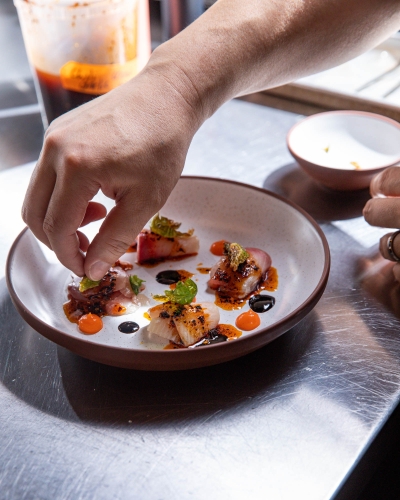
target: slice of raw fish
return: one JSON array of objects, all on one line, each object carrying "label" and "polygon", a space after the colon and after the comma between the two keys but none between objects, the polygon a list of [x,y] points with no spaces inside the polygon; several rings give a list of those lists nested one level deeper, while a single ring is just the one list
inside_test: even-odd
[{"label": "slice of raw fish", "polygon": [[137,237],[137,263],[142,264],[148,262],[153,262],[166,259],[197,254],[199,249],[199,241],[196,236],[172,238],[166,238],[151,232],[147,230],[143,230]]},{"label": "slice of raw fish", "polygon": [[175,238],[175,245],[171,254],[171,257],[178,257],[184,254],[187,255],[194,255],[198,253],[199,249],[199,241],[197,236],[193,235],[189,237]]},{"label": "slice of raw fish", "polygon": [[[112,272],[115,279],[114,293],[112,294],[110,299],[105,305],[107,315],[118,315],[134,313],[141,305],[148,305],[148,300],[146,296],[140,293],[137,296],[133,291],[129,279],[129,275],[120,267],[113,267],[109,270]],[[140,290],[144,289],[145,287],[142,283]]]},{"label": "slice of raw fish", "polygon": [[139,304],[135,302],[130,298],[126,297],[119,292],[117,292],[112,295],[110,299],[105,305],[106,314],[110,315],[115,316],[134,313],[139,308]]},{"label": "slice of raw fish", "polygon": [[180,315],[174,317],[174,322],[182,343],[186,346],[192,345],[206,336],[209,331],[218,325],[220,316],[219,311],[216,305],[210,302],[203,303],[195,303],[186,306]]},{"label": "slice of raw fish", "polygon": [[131,288],[129,282],[129,277],[127,273],[120,267],[113,267],[109,270],[114,273],[113,275],[115,280],[114,291],[118,291],[128,289],[126,288]]},{"label": "slice of raw fish", "polygon": [[219,309],[212,303],[206,302],[204,303],[196,303],[184,306],[167,303],[155,306],[148,311],[151,321],[148,327],[148,331],[155,334],[172,341],[176,343],[181,343],[186,346],[191,345],[207,335],[208,331],[216,327],[219,321]]},{"label": "slice of raw fish", "polygon": [[171,317],[173,314],[173,309],[167,304],[160,304],[149,309],[148,313],[151,319],[151,321],[147,328],[149,332],[176,343],[180,343],[180,338],[174,322]]},{"label": "slice of raw fish", "polygon": [[[79,282],[75,281],[68,285],[69,313],[69,318],[75,319],[75,311],[80,311],[80,315],[89,313],[94,313],[100,316],[107,315],[116,315],[133,313],[141,306],[148,305],[148,300],[146,296],[140,293],[136,296],[132,290],[127,272],[119,266],[115,266],[110,269],[97,286],[88,289],[82,292],[79,291]],[[144,284],[140,289],[144,288]]]},{"label": "slice of raw fish", "polygon": [[144,229],[137,237],[137,262],[140,264],[145,262],[154,261],[166,258],[171,254],[174,244],[174,240],[165,238]]},{"label": "slice of raw fish", "polygon": [[114,270],[109,270],[97,286],[88,289],[82,292],[79,291],[79,282],[74,281],[68,285],[69,312],[69,316],[72,317],[73,312],[79,310],[84,314],[93,313],[102,316],[106,313],[106,306],[109,301],[115,292],[116,281],[119,273]]},{"label": "slice of raw fish", "polygon": [[248,247],[250,248],[246,248],[246,250],[254,259],[256,263],[259,267],[261,269],[261,273],[264,275],[271,266],[272,262],[270,255],[263,250],[256,248]]},{"label": "slice of raw fish", "polygon": [[258,285],[265,277],[266,273],[271,265],[271,257],[265,251],[255,248],[245,248],[249,255],[245,262],[239,266],[235,272],[229,264],[229,258],[225,255],[214,265],[210,271],[210,279],[208,283],[209,288],[216,290],[222,295],[236,299],[242,299],[257,289]]},{"label": "slice of raw fish", "polygon": [[[119,270],[116,279],[116,283],[114,289],[115,291],[119,291],[122,295],[128,298],[132,299],[133,302],[136,302],[136,296],[132,289],[129,279],[129,275],[122,270],[117,268],[110,268],[115,271]],[[140,291],[144,290],[145,286],[143,283],[140,288]]]},{"label": "slice of raw fish", "polygon": [[155,334],[160,337],[164,338],[178,344],[180,343],[180,338],[178,333],[175,327],[172,328],[164,319],[160,318],[153,319],[148,327],[148,332]]}]

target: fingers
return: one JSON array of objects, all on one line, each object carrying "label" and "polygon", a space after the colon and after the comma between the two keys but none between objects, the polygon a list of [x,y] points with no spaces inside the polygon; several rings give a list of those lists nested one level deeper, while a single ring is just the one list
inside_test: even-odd
[{"label": "fingers", "polygon": [[107,214],[107,210],[104,205],[100,204],[101,203],[91,201],[88,205],[86,211],[85,215],[80,225],[82,227],[92,222],[105,218]]},{"label": "fingers", "polygon": [[[90,223],[104,218],[107,214],[107,209],[102,204],[95,202],[89,202],[85,215],[81,223],[80,228]],[[88,238],[85,234],[80,231],[77,231],[77,235],[79,240],[79,247],[82,252],[87,252],[90,243]]]},{"label": "fingers", "polygon": [[[59,232],[58,221],[68,234],[62,243],[63,255],[70,244],[73,248],[66,256],[62,257],[56,252],[61,262],[79,275],[83,274],[83,257],[82,252],[86,252],[89,246],[89,240],[81,231],[75,234],[77,227],[81,227],[105,217],[108,211],[102,204],[95,202],[83,203],[80,208],[76,202],[77,198],[70,192],[62,197],[57,190],[54,194],[56,182],[56,173],[52,167],[45,168],[44,164],[39,161],[32,175],[30,184],[26,194],[22,210],[22,218],[37,238],[53,250],[59,247],[57,236]],[[62,204],[59,210],[54,210],[58,203],[58,199]],[[75,219],[70,217],[75,212]],[[48,166],[51,160],[46,160]],[[64,231],[62,238],[66,236]]]},{"label": "fingers", "polygon": [[77,235],[79,240],[79,248],[82,252],[86,252],[88,248],[90,243],[89,240],[85,234],[80,231],[77,231]]},{"label": "fingers", "polygon": [[363,215],[368,223],[374,226],[394,228],[400,227],[400,198],[375,198],[368,201],[363,210]]},{"label": "fingers", "polygon": [[380,196],[400,196],[400,168],[395,166],[386,169],[382,172],[374,177],[371,182],[370,187],[370,192],[373,197]]},{"label": "fingers", "polygon": [[[389,252],[388,247],[388,243],[389,237],[394,233],[389,233],[385,235],[380,239],[379,248],[381,254],[385,259],[390,260],[396,262],[396,261]],[[392,244],[394,244],[393,245],[392,249],[395,255],[400,257],[400,236],[399,234],[394,237]]]},{"label": "fingers", "polygon": [[96,193],[98,188],[94,186],[87,179],[83,179],[78,170],[70,169],[66,173],[58,176],[56,182],[43,223],[43,228],[52,248],[63,265],[79,276],[84,275],[84,257],[80,247],[83,243],[83,249],[86,245],[84,239],[77,234],[77,230],[84,221],[88,209],[89,213],[88,220],[99,211],[97,206],[88,207],[90,201]]},{"label": "fingers", "polygon": [[[93,280],[98,280],[102,278],[108,270],[126,251],[129,246],[134,242],[135,238],[147,221],[151,214],[147,214],[140,207],[146,206],[145,202],[141,203],[131,194],[126,194],[109,213],[102,225],[98,233],[90,245],[85,260],[85,272],[88,277]],[[150,202],[149,205],[155,207]]]},{"label": "fingers", "polygon": [[396,263],[393,267],[393,273],[395,278],[399,283],[400,281],[400,263]]},{"label": "fingers", "polygon": [[29,186],[24,200],[21,214],[24,221],[30,228],[34,235],[42,242],[51,248],[51,245],[43,228],[43,223],[53,191],[56,180],[56,175],[55,170],[51,167],[45,168],[40,158],[31,177]]},{"label": "fingers", "polygon": [[[400,228],[400,167],[389,167],[373,178],[370,187],[371,195],[376,196],[365,205],[363,213],[365,218],[368,223],[375,226]],[[390,253],[388,249],[388,240],[393,233],[388,233],[380,239],[380,252],[385,259],[396,262],[396,260]],[[400,238],[397,234],[392,242],[392,250],[395,255],[400,257]],[[393,268],[393,272],[396,280],[400,281],[400,265],[396,264]]]}]

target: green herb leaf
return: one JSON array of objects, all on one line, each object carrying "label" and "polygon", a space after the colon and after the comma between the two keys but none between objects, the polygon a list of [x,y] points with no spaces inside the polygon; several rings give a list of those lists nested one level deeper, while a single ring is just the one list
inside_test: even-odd
[{"label": "green herb leaf", "polygon": [[179,232],[178,230],[181,225],[181,223],[174,222],[173,220],[161,216],[158,214],[154,216],[151,222],[150,227],[151,232],[157,234],[166,238],[187,237],[191,237],[194,231],[193,228],[186,233]]},{"label": "green herb leaf", "polygon": [[88,277],[84,276],[80,282],[79,287],[79,291],[82,292],[86,291],[88,289],[93,288],[99,285],[101,281],[102,280],[94,281],[89,279]]},{"label": "green herb leaf", "polygon": [[145,282],[146,281],[141,279],[136,275],[130,275],[129,278],[130,285],[132,289],[132,290],[137,296],[139,294],[140,288],[143,282]]},{"label": "green herb leaf", "polygon": [[230,243],[229,246],[225,246],[224,251],[228,256],[230,265],[231,268],[235,271],[238,269],[239,265],[243,263],[248,259],[249,255],[247,251],[243,247],[237,243]]},{"label": "green herb leaf", "polygon": [[229,242],[224,242],[223,253],[227,255],[228,255],[231,243]]},{"label": "green herb leaf", "polygon": [[169,301],[169,302],[182,305],[190,304],[196,296],[198,289],[196,284],[190,279],[186,279],[185,282],[179,281],[176,286],[175,290],[166,290],[164,295],[154,295],[153,298],[160,301],[165,302]]},{"label": "green herb leaf", "polygon": [[155,294],[157,295],[152,295],[153,298],[158,301],[163,302],[168,302],[169,300],[169,298],[165,295],[159,295]]}]

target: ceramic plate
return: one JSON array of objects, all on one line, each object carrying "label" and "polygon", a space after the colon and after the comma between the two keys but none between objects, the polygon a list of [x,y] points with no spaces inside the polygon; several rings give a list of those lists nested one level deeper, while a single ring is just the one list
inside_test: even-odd
[{"label": "ceramic plate", "polygon": [[[166,286],[155,282],[156,273],[166,269],[183,269],[193,273],[198,287],[197,302],[215,300],[206,285],[208,276],[197,271],[197,266],[210,267],[218,260],[209,250],[212,243],[222,239],[237,242],[247,247],[259,247],[271,254],[273,267],[277,268],[279,284],[276,292],[267,292],[276,298],[275,306],[266,313],[260,314],[261,324],[256,330],[245,332],[238,339],[217,344],[188,349],[165,350],[166,341],[147,333],[148,320],[144,316],[147,307],[125,316],[104,318],[104,328],[96,335],[87,336],[79,332],[76,324],[70,323],[64,314],[62,306],[67,299],[66,288],[71,279],[71,273],[57,262],[53,254],[26,229],[18,236],[10,251],[7,264],[7,281],[11,296],[19,312],[32,327],[49,339],[86,358],[115,366],[145,370],[170,370],[194,368],[221,363],[246,354],[270,342],[296,324],[316,305],[324,290],[328,278],[330,262],[329,249],[324,234],[312,218],[301,209],[273,193],[257,188],[234,182],[201,177],[182,177],[160,214],[181,222],[183,231],[193,227],[200,240],[200,250],[198,255],[186,259],[161,263],[154,267],[142,267],[135,264],[133,272],[146,281],[146,293],[152,305],[157,303],[151,298],[151,294],[162,294]],[[238,315],[250,308],[247,303],[240,311],[221,311],[221,323],[234,324]],[[137,322],[141,328],[134,334],[127,335],[118,331],[118,324],[128,320]],[[134,262],[136,253],[127,253],[121,259]],[[104,197],[101,201],[111,206],[111,201]],[[98,229],[93,226],[92,234]]]}]

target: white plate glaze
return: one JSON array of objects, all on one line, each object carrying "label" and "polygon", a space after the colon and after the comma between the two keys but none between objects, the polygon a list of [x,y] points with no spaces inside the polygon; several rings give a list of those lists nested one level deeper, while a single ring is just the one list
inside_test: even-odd
[{"label": "white plate glaze", "polygon": [[[275,297],[277,303],[269,312],[260,315],[262,325],[254,331],[246,332],[237,340],[194,349],[164,350],[165,341],[149,334],[146,327],[148,323],[143,314],[149,307],[145,307],[130,315],[104,318],[104,328],[97,335],[87,336],[79,332],[77,325],[70,323],[64,314],[62,305],[66,300],[66,287],[72,278],[70,272],[58,263],[51,252],[37,241],[29,230],[22,232],[11,249],[7,265],[7,281],[12,298],[19,311],[30,325],[50,339],[89,359],[117,366],[141,369],[163,370],[192,368],[214,364],[238,357],[266,344],[293,326],[315,306],[325,287],[329,271],[329,249],[325,238],[319,227],[305,212],[272,193],[243,184],[207,178],[182,177],[160,214],[181,222],[183,231],[193,227],[200,240],[200,250],[197,256],[178,261],[166,261],[154,267],[142,267],[135,264],[133,273],[146,280],[145,294],[150,298],[151,305],[157,304],[150,295],[163,293],[166,287],[154,281],[156,274],[165,269],[184,269],[193,273],[198,287],[197,302],[214,300],[214,296],[206,287],[208,276],[197,272],[197,266],[210,267],[218,260],[209,250],[212,242],[223,239],[238,242],[243,245],[262,248],[272,256],[272,266],[278,270],[279,284],[277,292],[267,292]],[[117,327],[123,321],[135,321],[142,327],[136,334],[123,335]],[[235,324],[236,316],[249,309],[247,303],[241,311],[221,311],[221,323]],[[136,253],[127,253],[121,259],[134,262]],[[111,201],[103,197],[101,201],[111,206]]]}]

